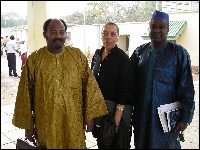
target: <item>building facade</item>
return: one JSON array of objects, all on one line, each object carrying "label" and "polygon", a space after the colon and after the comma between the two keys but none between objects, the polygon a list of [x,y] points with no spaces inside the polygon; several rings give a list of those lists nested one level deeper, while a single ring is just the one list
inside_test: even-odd
[{"label": "building facade", "polygon": [[[167,39],[181,45],[187,49],[191,57],[191,62],[192,66],[199,66],[199,1],[162,1],[162,11],[169,14],[170,26],[170,33]],[[69,25],[67,30],[67,34],[66,45],[68,45],[80,48],[85,55],[89,48],[90,49],[90,53],[94,53],[96,49],[100,49],[102,45],[101,38],[101,31],[104,24],[95,24],[93,25]],[[43,6],[47,7],[45,2],[39,2],[29,1],[28,5],[30,8],[28,12],[28,18],[32,17],[28,22],[28,28],[20,28],[12,29],[11,32],[16,38],[20,40],[26,38],[28,41],[29,51],[30,53],[34,51],[40,47],[45,45],[46,43],[42,35],[42,26],[44,21],[40,20],[46,20],[44,16],[38,21],[41,15],[41,11],[33,11],[33,9],[39,9]],[[120,35],[118,43],[119,47],[125,51],[128,52],[130,56],[136,47],[142,44],[150,41],[148,36],[148,32],[149,22],[130,22],[128,23],[116,23],[119,27],[119,33]],[[42,9],[48,12],[48,9]],[[34,22],[34,18],[38,19]],[[51,17],[47,15],[46,17]]]}]

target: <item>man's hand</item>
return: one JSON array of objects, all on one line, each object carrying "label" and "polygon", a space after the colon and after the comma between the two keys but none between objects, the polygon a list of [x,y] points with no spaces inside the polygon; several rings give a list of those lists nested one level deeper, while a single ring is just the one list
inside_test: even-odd
[{"label": "man's hand", "polygon": [[84,130],[87,132],[91,132],[93,128],[94,122],[94,120],[89,120],[91,121],[86,121],[88,122],[84,123],[83,127],[84,125]]},{"label": "man's hand", "polygon": [[34,142],[34,137],[36,139],[37,138],[36,133],[37,132],[33,129],[25,129],[25,136],[30,142]]},{"label": "man's hand", "polygon": [[175,129],[175,132],[179,132],[179,131],[183,132],[187,127],[187,123],[182,122],[180,121],[177,125]]},{"label": "man's hand", "polygon": [[20,53],[19,49],[17,49],[16,52],[20,54],[21,52]]}]

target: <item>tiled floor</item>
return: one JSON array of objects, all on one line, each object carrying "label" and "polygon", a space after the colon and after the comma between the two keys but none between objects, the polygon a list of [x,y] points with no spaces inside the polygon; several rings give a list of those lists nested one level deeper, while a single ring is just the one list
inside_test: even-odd
[{"label": "tiled floor", "polygon": [[[14,108],[14,105],[9,105],[5,106],[1,106],[1,149],[16,149],[16,147],[15,143],[17,138],[20,137],[24,137],[24,130],[22,129],[20,129],[12,125],[12,116]],[[90,148],[94,149],[96,145],[96,141],[95,140],[90,133],[86,133],[87,141],[86,139],[87,147]]]},{"label": "tiled floor", "polygon": [[24,131],[22,129],[18,129],[18,128],[12,125],[11,120],[12,122],[12,117],[14,105],[8,105],[6,106],[1,106],[1,149],[16,149],[16,147],[15,142],[18,137],[18,136],[22,136],[24,135]]},{"label": "tiled floor", "polygon": [[[1,106],[1,149],[16,149],[16,147],[15,143],[17,138],[20,137],[24,137],[24,130],[22,129],[20,129],[12,125],[12,118],[14,107],[14,103],[13,105]],[[88,149],[97,149],[96,140],[92,135],[90,131],[89,133],[86,133],[86,144]],[[131,147],[134,148],[134,146]]]}]

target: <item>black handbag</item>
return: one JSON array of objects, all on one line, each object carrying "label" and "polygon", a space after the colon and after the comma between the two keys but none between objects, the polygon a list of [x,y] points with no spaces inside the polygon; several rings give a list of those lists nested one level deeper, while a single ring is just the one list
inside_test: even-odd
[{"label": "black handbag", "polygon": [[[131,122],[133,110],[133,106],[131,105],[126,105],[124,110],[123,111],[122,117],[124,122],[127,126],[128,128],[131,124]],[[114,114],[116,110],[116,102],[111,101],[109,100],[105,100],[106,105],[108,112],[109,115],[114,116]],[[107,115],[103,115],[103,116],[98,117],[94,119],[94,124],[97,125],[101,126],[103,122],[104,118]]]},{"label": "black handbag", "polygon": [[16,145],[16,149],[42,149],[40,147],[36,146],[35,142],[31,142],[26,138],[18,138],[17,141]]}]

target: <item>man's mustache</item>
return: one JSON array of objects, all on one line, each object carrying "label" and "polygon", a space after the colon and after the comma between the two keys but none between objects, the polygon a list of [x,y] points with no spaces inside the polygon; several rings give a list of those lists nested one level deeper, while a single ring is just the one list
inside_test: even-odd
[{"label": "man's mustache", "polygon": [[52,41],[54,42],[58,40],[61,42],[63,42],[63,39],[59,38],[56,38]]}]

